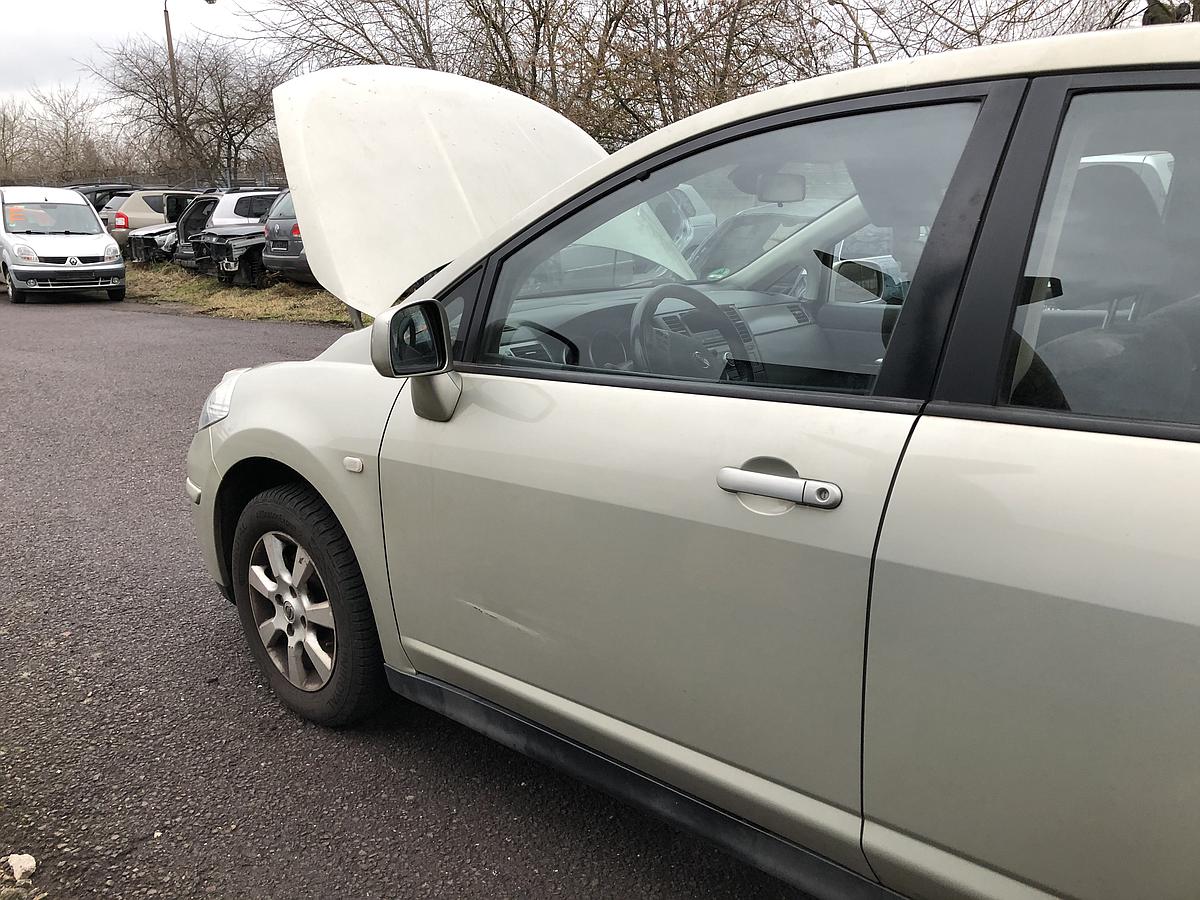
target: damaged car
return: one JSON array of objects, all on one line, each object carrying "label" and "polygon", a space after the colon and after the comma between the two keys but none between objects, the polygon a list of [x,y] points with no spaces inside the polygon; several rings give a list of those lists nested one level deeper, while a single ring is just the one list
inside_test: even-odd
[{"label": "damaged car", "polygon": [[222,226],[255,226],[261,231],[261,219],[267,213],[281,189],[277,188],[249,187],[202,194],[189,205],[179,220],[174,258],[175,263],[186,269],[202,272],[210,271],[211,267],[203,248],[197,246],[193,239],[201,233]]},{"label": "damaged car", "polygon": [[126,249],[128,260],[132,262],[145,263],[166,262],[172,260],[178,239],[176,222],[153,225],[130,231]]},{"label": "damaged car", "polygon": [[198,270],[213,275],[223,283],[259,288],[266,287],[267,273],[263,260],[263,253],[267,243],[264,231],[265,215],[263,220],[245,225],[228,225],[212,227],[193,237],[191,241]]}]

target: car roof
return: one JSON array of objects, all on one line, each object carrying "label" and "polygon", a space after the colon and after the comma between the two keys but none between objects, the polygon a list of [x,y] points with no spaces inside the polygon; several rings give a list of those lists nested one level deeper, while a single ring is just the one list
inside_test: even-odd
[{"label": "car roof", "polygon": [[[145,194],[162,194],[169,193],[195,196],[199,196],[200,192],[189,189],[163,188],[144,188],[126,192],[131,196],[139,197]],[[123,193],[120,190],[116,193]]]},{"label": "car roof", "polygon": [[272,190],[252,191],[239,191],[229,192],[219,195],[222,200],[239,200],[243,198],[268,197],[277,197],[281,192],[277,189]]},{"label": "car roof", "polygon": [[115,189],[134,189],[133,185],[127,182],[115,183],[82,183],[64,186],[65,188],[79,190],[82,192],[92,192]]},{"label": "car roof", "polygon": [[77,191],[73,189],[41,187],[33,186],[8,186],[0,189],[4,202],[9,203],[33,203],[42,202],[68,204],[90,205],[86,199]]}]

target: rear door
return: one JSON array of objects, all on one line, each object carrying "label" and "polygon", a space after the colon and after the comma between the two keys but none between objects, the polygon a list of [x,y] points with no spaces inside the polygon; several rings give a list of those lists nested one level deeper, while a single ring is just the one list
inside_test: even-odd
[{"label": "rear door", "polygon": [[[545,218],[497,252],[486,271],[461,370],[463,396],[449,422],[422,420],[401,396],[380,449],[389,570],[406,651],[419,670],[512,708],[868,875],[859,846],[861,688],[867,587],[871,555],[888,486],[924,395],[984,201],[1024,83],[904,93],[789,114],[705,137],[640,164]],[[928,241],[907,263],[908,291],[901,307],[859,305],[863,344],[830,342],[816,323],[821,295],[777,293],[772,286],[787,273],[820,268],[821,255],[869,222],[896,229],[932,226]],[[739,271],[696,277],[653,213],[655,200],[687,183],[726,216],[773,198],[804,193],[827,211],[811,228],[766,247]],[[606,251],[608,275],[595,269]]]},{"label": "rear door", "polygon": [[1194,898],[1200,881],[1200,769],[1196,749],[1200,744],[1200,479],[1200,194],[1200,78],[1184,72],[1062,77],[1035,81],[975,258],[933,402],[914,430],[892,493],[879,543],[869,620],[864,747],[864,849],[883,882],[914,895],[1018,896],[1038,889],[1057,896]]}]

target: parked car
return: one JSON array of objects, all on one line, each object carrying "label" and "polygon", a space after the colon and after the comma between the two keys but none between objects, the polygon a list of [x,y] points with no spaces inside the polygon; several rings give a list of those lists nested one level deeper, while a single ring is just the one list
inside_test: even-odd
[{"label": "parked car", "polygon": [[819,201],[758,204],[745,208],[721,222],[707,239],[688,254],[689,262],[700,277],[718,279],[738,270],[828,210],[830,204]]},{"label": "parked car", "polygon": [[131,231],[150,226],[176,222],[184,210],[198,194],[194,191],[150,189],[131,192],[126,195],[116,194],[100,212],[101,218],[106,228],[123,248],[127,245]]},{"label": "parked car", "polygon": [[685,183],[655,199],[652,209],[676,245],[687,255],[707,239],[716,227],[717,218],[702,195],[692,186]]},{"label": "parked car", "polygon": [[[390,69],[311,73],[275,91],[278,129],[314,275],[338,297],[377,318],[312,360],[230,371],[205,402],[188,460],[187,487],[208,572],[235,602],[254,662],[282,702],[312,721],[341,725],[365,714],[387,688],[690,828],[818,897],[1195,897],[1200,879],[1200,605],[1195,598],[1200,551],[1200,311],[1200,26],[1177,25],[990,46],[817,77],[722,104],[604,157],[578,129],[530,101],[440,73]],[[804,227],[721,278],[694,271],[646,206],[684,181],[703,191],[744,160],[805,176],[836,202]],[[890,230],[890,253],[909,288],[895,304],[838,301],[835,252],[865,227]],[[580,289],[565,260],[579,243],[612,250],[608,284]],[[1176,160],[1161,209],[1140,173],[1102,156],[1163,154]],[[808,266],[812,275],[797,298],[769,290],[783,274]],[[392,305],[436,259],[453,260],[408,300]],[[748,193],[716,206],[723,217],[759,202]]]},{"label": "parked car", "polygon": [[206,192],[198,196],[188,207],[180,218],[177,230],[177,241],[173,258],[176,264],[188,269],[202,271],[211,268],[206,258],[197,254],[193,239],[198,233],[219,226],[259,224],[281,189],[275,188],[240,188],[220,193]]},{"label": "parked car", "polygon": [[125,299],[125,271],[119,247],[104,230],[98,214],[83,195],[74,190],[25,186],[0,187],[0,206],[3,212],[0,228],[0,267],[6,283],[9,301],[22,304],[31,294],[103,290],[111,301]]},{"label": "parked car", "polygon": [[278,197],[268,213],[264,229],[264,236],[267,242],[262,254],[262,260],[267,270],[292,280],[309,283],[315,282],[307,260],[301,231],[292,200],[290,191],[284,191]]},{"label": "parked car", "polygon": [[65,186],[67,189],[76,190],[84,196],[93,206],[97,210],[103,209],[111,199],[114,193],[132,193],[138,187],[128,183],[84,183]]}]

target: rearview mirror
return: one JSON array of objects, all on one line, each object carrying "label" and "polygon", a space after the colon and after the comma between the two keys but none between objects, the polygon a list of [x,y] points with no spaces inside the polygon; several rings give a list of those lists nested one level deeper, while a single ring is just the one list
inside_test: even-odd
[{"label": "rearview mirror", "polygon": [[370,342],[372,363],[380,374],[386,377],[410,377],[409,390],[415,412],[422,417],[437,421],[447,421],[452,415],[461,394],[461,378],[453,370],[452,348],[448,321],[444,307],[438,300],[415,298],[392,308],[376,318],[371,328]]},{"label": "rearview mirror", "polygon": [[760,203],[779,203],[798,202],[804,200],[806,196],[806,179],[804,175],[778,172],[761,175],[758,180],[756,195],[757,199]]}]

